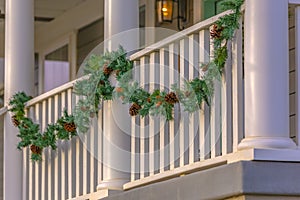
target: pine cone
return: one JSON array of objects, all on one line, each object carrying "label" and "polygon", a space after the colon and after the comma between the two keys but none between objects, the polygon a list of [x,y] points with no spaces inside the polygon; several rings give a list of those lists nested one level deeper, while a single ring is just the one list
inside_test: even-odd
[{"label": "pine cone", "polygon": [[187,96],[188,98],[191,94],[191,92],[187,91],[185,93],[186,98]]},{"label": "pine cone", "polygon": [[105,85],[105,81],[101,80],[100,80],[98,85],[101,86]]},{"label": "pine cone", "polygon": [[210,32],[211,38],[216,39],[217,39],[221,37],[221,34],[224,28],[223,27],[219,27],[215,24],[214,23],[212,30]]},{"label": "pine cone", "polygon": [[165,101],[170,104],[174,104],[179,102],[179,101],[175,93],[173,92],[168,93],[165,97]]},{"label": "pine cone", "polygon": [[[94,118],[96,114],[93,112],[90,113],[90,118]],[[74,131],[69,131],[72,132]]]},{"label": "pine cone", "polygon": [[64,129],[68,132],[75,132],[76,130],[76,126],[74,122],[70,122],[72,123],[65,123],[64,125]]},{"label": "pine cone", "polygon": [[156,103],[156,107],[160,107],[162,104],[162,102],[160,101]]},{"label": "pine cone", "polygon": [[11,117],[12,122],[15,127],[17,127],[21,124],[20,123],[16,116],[15,115]]},{"label": "pine cone", "polygon": [[141,108],[141,106],[136,103],[133,103],[130,108],[129,110],[129,114],[132,116],[136,116]]},{"label": "pine cone", "polygon": [[113,69],[108,66],[109,65],[104,65],[103,68],[103,73],[106,75],[110,75],[113,70]]},{"label": "pine cone", "polygon": [[41,155],[42,151],[42,148],[39,147],[35,145],[31,145],[30,148],[30,149],[33,154],[37,154]]},{"label": "pine cone", "polygon": [[123,88],[119,87],[117,87],[116,90],[116,92],[120,93],[123,92]]},{"label": "pine cone", "polygon": [[81,108],[81,112],[82,110],[84,112],[88,110],[89,109],[85,106],[81,106],[80,110]]}]

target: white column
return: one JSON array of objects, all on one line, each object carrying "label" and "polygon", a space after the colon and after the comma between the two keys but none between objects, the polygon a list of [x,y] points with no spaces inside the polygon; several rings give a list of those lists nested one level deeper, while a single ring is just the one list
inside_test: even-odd
[{"label": "white column", "polygon": [[[15,93],[19,91],[24,91],[29,95],[33,95],[34,87],[34,18],[34,0],[10,0],[6,1],[5,36],[5,102],[7,103],[10,97]],[[23,182],[22,173],[23,166],[22,159],[22,153],[15,148],[19,140],[17,137],[18,130],[12,126],[9,113],[4,118],[4,199],[22,199],[22,186]]]},{"label": "white column", "polygon": [[120,44],[128,51],[136,50],[137,46],[138,48],[139,38],[138,31],[135,29],[139,28],[139,5],[138,0],[105,0],[104,11],[104,28],[105,48],[109,50],[113,50],[117,49]]},{"label": "white column", "polygon": [[289,137],[289,115],[288,60],[288,0],[246,0],[245,23],[245,138],[239,146],[239,149],[256,148],[295,148],[296,146]]},{"label": "white column", "polygon": [[[122,190],[125,183],[130,181],[130,136],[131,118],[128,113],[129,105],[123,105],[118,99],[113,101],[105,102],[103,109],[103,125],[103,180],[97,187],[98,190],[103,189]],[[139,38],[137,29],[138,27],[138,0],[105,0],[105,15],[104,19],[105,29],[105,48],[109,50],[116,50],[120,44],[129,52],[137,50]]]}]

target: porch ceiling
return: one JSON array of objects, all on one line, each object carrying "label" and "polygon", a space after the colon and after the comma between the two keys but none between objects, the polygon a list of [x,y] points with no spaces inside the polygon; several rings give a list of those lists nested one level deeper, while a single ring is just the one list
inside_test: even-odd
[{"label": "porch ceiling", "polygon": [[[36,17],[55,18],[59,16],[65,12],[65,11],[74,7],[82,3],[87,0],[36,0],[34,1],[35,5],[35,15]],[[5,13],[5,0],[0,0],[0,9],[2,14]],[[42,24],[46,22],[35,21],[36,25]],[[2,22],[5,20],[1,19],[0,21]]]}]

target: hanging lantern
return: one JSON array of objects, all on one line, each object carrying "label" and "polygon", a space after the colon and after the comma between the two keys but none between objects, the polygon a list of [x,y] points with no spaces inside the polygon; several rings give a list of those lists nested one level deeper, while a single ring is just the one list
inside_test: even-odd
[{"label": "hanging lantern", "polygon": [[173,18],[173,14],[174,2],[173,0],[156,0],[157,8],[157,12],[158,22],[160,23],[167,22],[172,23]]}]

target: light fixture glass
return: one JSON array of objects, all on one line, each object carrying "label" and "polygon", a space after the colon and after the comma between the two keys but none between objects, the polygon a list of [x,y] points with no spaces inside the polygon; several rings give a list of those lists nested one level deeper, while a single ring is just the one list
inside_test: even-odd
[{"label": "light fixture glass", "polygon": [[172,0],[158,0],[156,1],[157,5],[157,10],[158,22],[160,23],[167,22],[172,23],[173,17],[173,11],[174,1]]},{"label": "light fixture glass", "polygon": [[184,28],[183,24],[186,24],[187,22],[188,5],[187,0],[156,0],[157,7],[157,18],[159,23],[162,23],[167,22],[172,23],[173,19],[174,5],[175,2],[177,5],[177,22],[178,30],[183,30]]}]

